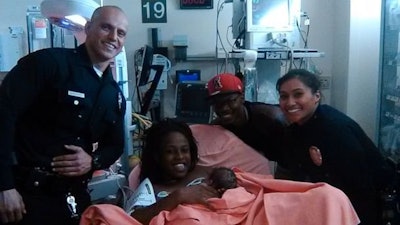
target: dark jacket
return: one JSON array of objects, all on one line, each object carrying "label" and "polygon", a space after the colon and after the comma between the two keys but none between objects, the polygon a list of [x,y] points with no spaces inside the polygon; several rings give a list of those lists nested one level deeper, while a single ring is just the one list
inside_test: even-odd
[{"label": "dark jacket", "polygon": [[246,102],[244,104],[248,113],[248,120],[244,125],[239,127],[228,125],[224,127],[232,132],[248,145],[264,155],[267,159],[275,161],[279,161],[282,151],[282,145],[284,130],[286,122],[284,115],[278,106],[259,102]]},{"label": "dark jacket", "polygon": [[[283,163],[290,172],[290,179],[301,181],[320,182],[326,182],[340,189],[349,197],[361,219],[362,224],[378,224],[376,220],[379,206],[378,197],[378,191],[390,182],[393,176],[393,172],[377,148],[357,123],[344,114],[333,108],[327,105],[320,105],[311,119],[301,126],[293,125],[289,127],[285,142],[287,146]],[[310,149],[312,146],[316,147],[320,150],[322,159],[322,164],[318,166],[313,161],[310,155]]]},{"label": "dark jacket", "polygon": [[[101,77],[97,76],[83,44],[76,49],[46,49],[37,51],[22,58],[18,63],[7,75],[0,88],[0,191],[15,188],[12,166],[15,162],[21,167],[42,167],[49,168],[53,157],[70,153],[63,146],[67,144],[78,145],[98,160],[97,167],[92,169],[106,168],[116,161],[123,151],[124,135],[123,122],[125,110],[125,99],[113,77],[109,66]],[[92,144],[98,142],[98,149],[92,154]],[[90,173],[83,177],[90,177]],[[12,160],[14,155],[17,160]]]}]

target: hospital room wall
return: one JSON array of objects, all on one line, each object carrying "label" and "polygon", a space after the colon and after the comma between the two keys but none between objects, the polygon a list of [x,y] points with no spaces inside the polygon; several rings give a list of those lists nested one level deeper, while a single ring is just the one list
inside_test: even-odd
[{"label": "hospital room wall", "polygon": [[[379,39],[380,9],[377,7],[379,0],[357,0],[353,1],[345,0],[302,0],[302,11],[307,12],[311,20],[309,43],[309,47],[325,53],[325,57],[312,59],[316,66],[323,74],[332,76],[332,84],[329,93],[331,95],[330,104],[347,113],[362,126],[370,137],[375,137],[375,122],[370,118],[375,118],[377,101],[378,54]],[[155,23],[142,24],[141,1],[121,0],[103,0],[104,5],[113,4],[120,6],[127,12],[130,22],[130,32],[126,44],[128,63],[128,70],[132,81],[134,76],[133,63],[133,56],[135,51],[146,44],[151,44],[151,39],[149,28],[159,28],[160,32],[159,40],[163,46],[169,47],[170,56],[173,57],[172,39],[174,35],[185,34],[188,38],[188,45],[187,54],[193,59],[185,62],[175,62],[172,58],[172,67],[168,74],[174,76],[174,70],[188,68],[201,69],[204,81],[220,71],[216,66],[216,61],[209,57],[214,55],[216,46],[216,12],[218,0],[214,0],[214,9],[190,10],[179,10],[179,0],[173,1],[167,0],[167,23],[153,24]],[[9,26],[19,26],[26,30],[26,8],[31,5],[40,5],[41,0],[0,1],[0,34],[7,34]],[[220,31],[224,39],[227,27],[231,24],[232,10],[230,4],[225,4],[219,19]],[[168,88],[164,94],[166,98],[165,107],[173,111],[174,84],[168,81]],[[353,10],[357,7],[366,10],[373,17],[363,18],[366,14],[361,15]],[[226,70],[233,72],[233,68],[230,64]],[[375,34],[368,38],[367,42],[362,39],[371,34]],[[370,46],[364,49],[360,46]],[[222,60],[217,60],[221,66]],[[171,114],[167,109],[167,116]],[[368,67],[361,70],[364,65]],[[364,35],[354,35],[358,33]]]}]

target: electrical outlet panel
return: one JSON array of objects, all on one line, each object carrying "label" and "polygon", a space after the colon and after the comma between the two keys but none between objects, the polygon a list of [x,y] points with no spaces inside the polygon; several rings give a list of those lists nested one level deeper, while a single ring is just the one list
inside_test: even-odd
[{"label": "electrical outlet panel", "polygon": [[323,75],[319,76],[319,79],[321,83],[321,89],[330,89],[331,87],[331,76],[330,76]]}]

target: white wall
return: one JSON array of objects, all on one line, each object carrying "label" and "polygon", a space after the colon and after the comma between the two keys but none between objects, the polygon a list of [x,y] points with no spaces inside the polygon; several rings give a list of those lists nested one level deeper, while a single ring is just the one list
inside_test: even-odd
[{"label": "white wall", "polygon": [[[336,79],[336,74],[333,73],[332,69],[332,62],[334,58],[334,45],[332,44],[336,37],[334,31],[336,10],[332,10],[336,1],[328,0],[302,0],[302,10],[308,14],[310,18],[310,25],[309,48],[316,49],[321,52],[324,52],[324,56],[321,58],[312,58],[311,60],[315,66],[314,70],[324,76],[330,76],[334,79]],[[322,91],[323,98],[322,102],[327,104],[331,104],[332,100],[332,88]]]},{"label": "white wall", "polygon": [[303,0],[303,10],[310,9],[309,13],[311,18],[312,28],[310,39],[310,46],[326,53],[325,57],[315,61],[323,74],[332,75],[332,83],[330,104],[355,119],[371,138],[375,139],[377,126],[376,121],[377,116],[379,67],[379,59],[381,11],[381,0],[337,0],[333,1],[327,0]]},{"label": "white wall", "polygon": [[334,57],[332,62],[334,78],[332,89],[332,105],[345,113],[357,121],[370,137],[375,140],[377,125],[376,121],[378,101],[379,61],[381,10],[381,1],[377,0],[337,0],[335,3],[335,12],[342,12],[342,16],[335,16],[334,37],[333,43],[334,49],[333,53]]},{"label": "white wall", "polygon": [[39,0],[18,0],[10,1],[2,0],[4,1],[0,1],[0,16],[1,20],[0,25],[0,33],[8,33],[8,27],[11,26],[21,26],[25,28],[26,28],[26,11],[29,5],[30,6],[35,5],[39,5],[41,1]]},{"label": "white wall", "polygon": [[356,119],[363,127],[370,137],[374,137],[376,128],[375,120],[377,116],[378,93],[379,73],[380,36],[381,0],[353,0],[351,3],[350,40],[349,53],[349,65],[347,99],[347,114]]},{"label": "white wall", "polygon": [[340,12],[333,16],[333,29],[331,33],[333,37],[333,41],[332,43],[333,49],[332,53],[335,57],[332,57],[332,72],[333,76],[331,92],[331,105],[346,113],[347,107],[346,101],[348,88],[347,81],[349,65],[349,50],[350,28],[350,0],[336,0],[333,6],[333,10],[331,11]]}]

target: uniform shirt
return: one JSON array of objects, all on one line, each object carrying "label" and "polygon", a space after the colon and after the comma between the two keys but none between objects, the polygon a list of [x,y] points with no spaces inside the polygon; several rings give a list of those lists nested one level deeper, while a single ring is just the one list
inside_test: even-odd
[{"label": "uniform shirt", "polygon": [[259,102],[249,102],[247,101],[243,104],[246,108],[248,117],[246,123],[241,126],[224,125],[224,127],[232,132],[244,142],[262,154],[270,160],[279,161],[282,150],[281,149],[284,131],[286,125],[286,121],[283,114],[278,106]]},{"label": "uniform shirt", "polygon": [[[378,203],[376,201],[378,190],[390,181],[392,174],[382,155],[374,144],[357,123],[347,116],[339,111],[327,105],[319,105],[311,119],[301,126],[295,125],[290,125],[286,138],[287,150],[285,153],[284,164],[290,172],[289,178],[297,181],[326,182],[340,189],[348,195],[361,219],[362,224],[377,224],[373,217],[377,212]],[[322,164],[315,163],[310,153],[310,149],[315,147],[319,149],[322,162]]]},{"label": "uniform shirt", "polygon": [[[40,50],[24,57],[17,64],[7,75],[0,88],[0,191],[14,188],[14,179],[12,171],[14,154],[19,166],[28,167],[42,167],[51,168],[50,164],[55,156],[72,153],[63,146],[69,144],[80,146],[96,160],[98,169],[107,167],[116,161],[123,151],[124,141],[124,135],[123,122],[125,110],[125,100],[121,91],[113,77],[109,66],[100,77],[95,73],[84,44],[75,49],[64,49],[58,48]],[[98,141],[98,149],[92,154],[93,145]],[[88,177],[92,174],[88,174],[84,177]]]}]

